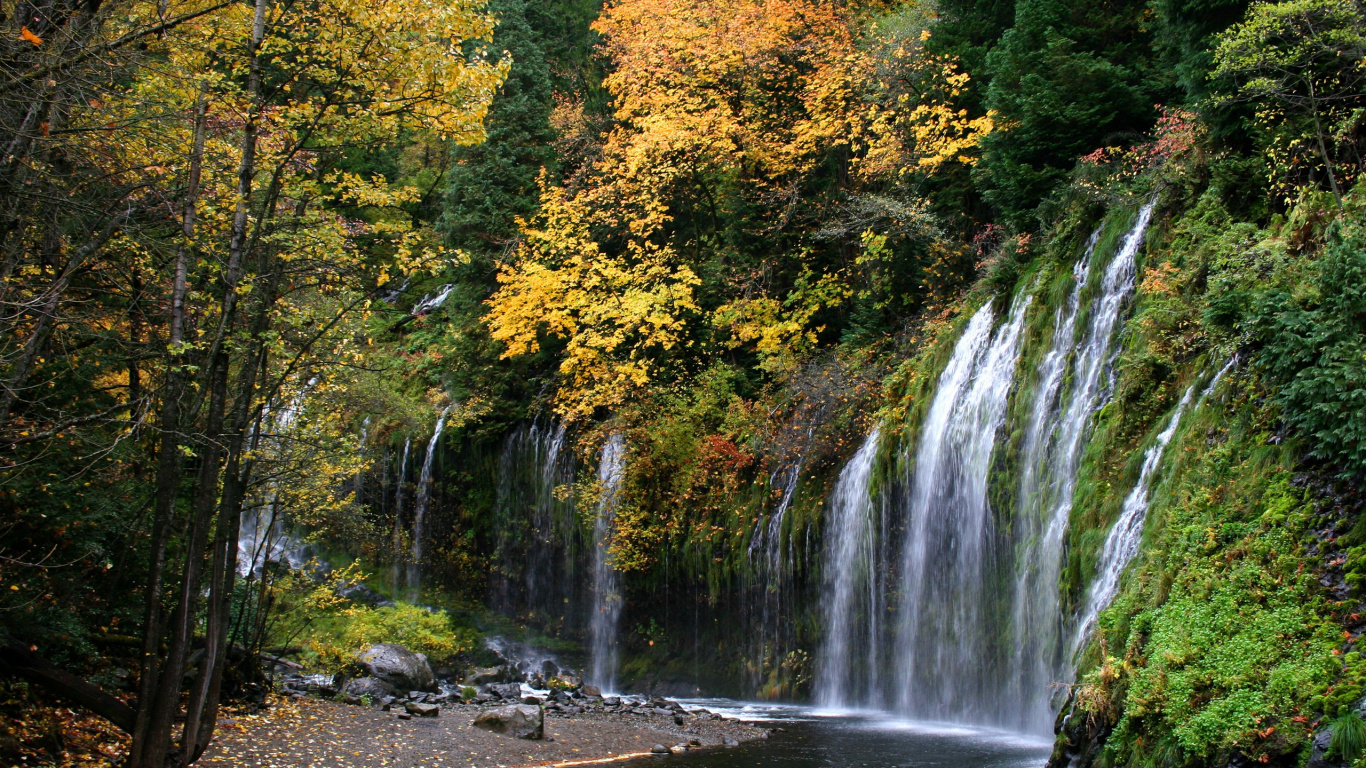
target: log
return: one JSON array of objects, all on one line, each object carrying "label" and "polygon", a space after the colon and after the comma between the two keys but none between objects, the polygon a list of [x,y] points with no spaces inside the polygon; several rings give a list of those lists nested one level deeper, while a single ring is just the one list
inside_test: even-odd
[{"label": "log", "polygon": [[134,730],[135,710],[122,701],[91,683],[56,666],[28,647],[13,641],[5,641],[0,647],[0,667],[13,673],[106,719],[125,732],[130,733]]}]

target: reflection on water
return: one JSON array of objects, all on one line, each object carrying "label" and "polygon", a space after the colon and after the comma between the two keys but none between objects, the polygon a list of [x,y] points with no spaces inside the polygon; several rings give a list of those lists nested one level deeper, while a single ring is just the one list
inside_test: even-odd
[{"label": "reflection on water", "polygon": [[713,700],[683,700],[684,706],[704,706],[727,716],[764,722],[776,729],[768,740],[754,742],[732,748],[707,750],[668,759],[668,765],[696,768],[941,768],[1041,768],[1050,753],[1051,742],[1036,737],[948,724],[910,722],[879,713],[831,711],[789,706],[749,705]]}]

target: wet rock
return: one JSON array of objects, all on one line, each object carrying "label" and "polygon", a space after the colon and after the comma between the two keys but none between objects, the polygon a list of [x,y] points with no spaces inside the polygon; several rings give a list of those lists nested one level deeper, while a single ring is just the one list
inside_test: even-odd
[{"label": "wet rock", "polygon": [[400,690],[415,690],[432,691],[436,690],[435,677],[425,656],[411,651],[402,645],[394,644],[376,644],[359,654],[358,660],[369,676],[380,679]]},{"label": "wet rock", "polygon": [[466,679],[466,684],[475,686],[495,683],[503,683],[517,680],[520,676],[507,665],[484,668],[474,670]]},{"label": "wet rock", "polygon": [[588,684],[584,684],[581,689],[581,693],[586,696],[597,697],[601,697],[602,693],[599,687]]},{"label": "wet rock", "polygon": [[518,683],[496,683],[487,685],[486,690],[494,697],[516,701],[521,699],[521,685]]},{"label": "wet rock", "polygon": [[739,741],[734,738],[730,736],[725,736],[723,740],[723,744],[728,747],[739,746]]},{"label": "wet rock", "polygon": [[363,677],[350,680],[343,687],[343,693],[356,697],[368,696],[375,700],[384,697],[395,697],[399,693],[396,688],[383,680],[376,677]]},{"label": "wet rock", "polygon": [[1324,728],[1314,735],[1312,742],[1312,746],[1310,758],[1306,764],[1306,768],[1339,768],[1345,764],[1339,759],[1330,758],[1328,754],[1330,748],[1332,736],[1332,726]]},{"label": "wet rock", "polygon": [[381,608],[395,606],[394,602],[363,583],[352,584],[342,583],[337,586],[337,594],[341,597],[370,607]]},{"label": "wet rock", "polygon": [[408,720],[412,719],[412,715],[406,712],[400,712],[397,716],[398,719],[403,720]]},{"label": "wet rock", "polygon": [[681,726],[685,724],[685,719],[683,715],[679,714],[675,714],[673,718],[675,725]]},{"label": "wet rock", "polygon": [[618,707],[621,705],[621,701],[619,697],[611,696],[603,697],[603,705],[609,707]]},{"label": "wet rock", "polygon": [[479,714],[472,723],[476,727],[522,739],[539,740],[544,737],[544,722],[542,712],[539,707],[524,705],[513,705],[488,710]]},{"label": "wet rock", "polygon": [[420,702],[407,702],[404,706],[405,711],[410,714],[425,717],[438,717],[441,708],[437,705]]},{"label": "wet rock", "polygon": [[541,662],[539,673],[546,678],[552,678],[560,674],[560,668],[558,664],[550,659],[546,659]]},{"label": "wet rock", "polygon": [[660,744],[655,744],[650,750],[652,754],[672,754],[672,750],[670,748]]}]

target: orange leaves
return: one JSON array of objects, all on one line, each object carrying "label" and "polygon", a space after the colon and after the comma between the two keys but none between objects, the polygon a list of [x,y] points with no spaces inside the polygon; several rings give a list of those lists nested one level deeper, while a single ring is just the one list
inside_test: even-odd
[{"label": "orange leaves", "polygon": [[41,46],[44,42],[41,37],[30,31],[26,26],[22,26],[20,33],[20,37],[29,42],[36,47]]}]

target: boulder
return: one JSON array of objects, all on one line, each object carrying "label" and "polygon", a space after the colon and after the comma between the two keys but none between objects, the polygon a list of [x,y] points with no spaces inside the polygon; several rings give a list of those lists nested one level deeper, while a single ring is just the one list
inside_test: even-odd
[{"label": "boulder", "polygon": [[655,744],[650,750],[652,754],[672,754],[672,750],[670,748],[660,744]]},{"label": "boulder", "polygon": [[576,676],[566,672],[563,672],[549,681],[549,687],[567,690],[576,690],[583,686],[582,680]]},{"label": "boulder", "polygon": [[525,705],[514,705],[487,710],[479,714],[473,722],[474,726],[493,732],[524,739],[539,740],[544,737],[544,727],[542,710],[538,707]]},{"label": "boulder", "polygon": [[358,655],[358,660],[369,676],[380,679],[400,690],[422,690],[433,691],[437,690],[433,672],[425,656],[411,651],[402,645],[394,644],[374,644]]},{"label": "boulder", "polygon": [[601,697],[602,693],[599,687],[588,684],[584,684],[581,690],[582,694],[586,696]]},{"label": "boulder", "polygon": [[440,707],[434,704],[418,702],[408,702],[404,704],[404,708],[407,713],[424,717],[437,717],[440,711]]},{"label": "boulder", "polygon": [[398,695],[398,690],[392,685],[377,677],[364,677],[349,680],[342,689],[345,694],[358,697],[367,696],[377,700],[387,697],[393,697]]},{"label": "boulder", "polygon": [[521,685],[518,683],[495,683],[487,686],[486,689],[489,693],[499,698],[514,700],[520,700],[522,695],[521,690]]}]

